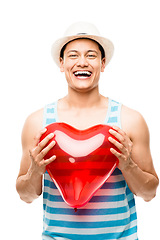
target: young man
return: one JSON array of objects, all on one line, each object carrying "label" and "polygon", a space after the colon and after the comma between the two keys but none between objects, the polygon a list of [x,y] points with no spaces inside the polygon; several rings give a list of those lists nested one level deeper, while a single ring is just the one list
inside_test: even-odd
[{"label": "young man", "polygon": [[[141,197],[146,201],[150,201],[156,194],[156,190],[159,181],[153,165],[149,144],[149,132],[146,124],[141,114],[121,104],[99,94],[99,83],[100,75],[104,70],[111,58],[113,53],[113,45],[108,39],[101,37],[97,29],[92,25],[88,23],[75,23],[65,32],[65,36],[54,43],[52,49],[52,54],[54,59],[60,68],[61,72],[64,72],[68,85],[68,94],[63,98],[30,115],[27,119],[23,128],[22,137],[23,154],[19,174],[17,180],[17,190],[22,200],[29,203],[42,194],[42,185],[44,189],[43,197],[44,201],[44,219],[43,240],[56,239],[70,239],[74,240],[83,239],[99,240],[110,239],[120,239],[133,240],[138,239],[137,234],[137,218],[134,198],[134,194]],[[110,137],[109,141],[113,143],[120,151],[118,152],[113,148],[109,150],[119,159],[119,164],[109,179],[97,192],[87,204],[76,212],[63,201],[59,192],[46,171],[46,165],[56,160],[56,156],[52,156],[50,159],[44,160],[44,157],[51,148],[54,148],[55,142],[53,141],[47,146],[48,141],[53,138],[53,134],[48,135],[43,141],[39,143],[40,138],[46,130],[44,127],[48,124],[57,121],[67,123],[78,129],[85,129],[98,124],[105,124],[112,125],[114,130],[109,131],[117,140],[117,141]]]}]

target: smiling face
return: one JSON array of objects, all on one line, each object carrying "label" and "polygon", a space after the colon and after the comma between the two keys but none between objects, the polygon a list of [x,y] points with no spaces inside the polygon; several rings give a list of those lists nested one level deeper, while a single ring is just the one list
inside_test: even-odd
[{"label": "smiling face", "polygon": [[67,44],[64,53],[63,60],[61,57],[60,62],[60,70],[65,73],[65,76],[68,83],[68,86],[73,89],[78,91],[85,92],[90,90],[96,87],[98,87],[99,77],[100,79],[100,73],[104,71],[105,65],[105,58],[102,59],[101,54],[101,52],[97,43],[89,39],[77,39]]}]

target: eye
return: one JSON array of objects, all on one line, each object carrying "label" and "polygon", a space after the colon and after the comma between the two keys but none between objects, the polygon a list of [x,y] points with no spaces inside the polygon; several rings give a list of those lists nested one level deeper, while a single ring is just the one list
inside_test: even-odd
[{"label": "eye", "polygon": [[72,58],[77,58],[79,56],[76,54],[71,54],[67,57]]},{"label": "eye", "polygon": [[95,54],[88,54],[87,57],[91,59],[93,59],[97,57]]}]

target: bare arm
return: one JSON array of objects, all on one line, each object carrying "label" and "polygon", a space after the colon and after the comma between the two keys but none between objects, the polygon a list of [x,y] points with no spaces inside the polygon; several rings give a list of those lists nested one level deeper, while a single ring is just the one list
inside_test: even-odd
[{"label": "bare arm", "polygon": [[53,138],[53,135],[48,135],[40,144],[39,142],[40,138],[42,135],[46,130],[47,129],[40,130],[42,127],[42,111],[40,111],[33,114],[26,120],[22,133],[22,149],[23,151],[21,163],[19,174],[16,183],[16,188],[22,200],[28,203],[31,203],[32,201],[40,196],[42,192],[42,178],[45,171],[46,165],[55,160],[55,156],[47,160],[44,160],[44,157],[50,149],[54,146],[55,142],[54,141],[50,143],[46,148],[46,146],[49,140]]},{"label": "bare arm", "polygon": [[150,201],[156,194],[156,190],[159,183],[158,177],[155,171],[150,151],[149,140],[149,133],[148,128],[142,116],[138,113],[130,109],[124,108],[123,111],[122,124],[124,130],[115,127],[115,131],[110,132],[120,141],[118,142],[112,139],[109,140],[116,145],[122,153],[119,153],[113,149],[111,149],[111,152],[116,155],[119,159],[119,167],[122,172],[125,179],[131,191],[136,195],[142,197],[146,201]]}]

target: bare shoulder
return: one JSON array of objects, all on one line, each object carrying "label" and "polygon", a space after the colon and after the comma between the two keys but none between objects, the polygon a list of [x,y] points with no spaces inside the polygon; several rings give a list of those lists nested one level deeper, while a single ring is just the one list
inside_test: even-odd
[{"label": "bare shoulder", "polygon": [[34,112],[28,116],[24,124],[24,126],[22,132],[22,144],[28,144],[28,142],[32,142],[31,139],[33,139],[37,133],[41,130],[42,130],[43,126],[43,109],[44,108],[40,109]]},{"label": "bare shoulder", "polygon": [[27,118],[25,123],[28,124],[33,125],[37,125],[38,123],[38,126],[42,126],[43,124],[43,109],[44,108],[40,109],[30,114]]},{"label": "bare shoulder", "polygon": [[122,124],[122,129],[125,131],[132,141],[134,141],[135,138],[139,138],[142,137],[145,139],[149,139],[149,132],[148,127],[144,118],[142,115],[142,114],[135,110],[127,107],[123,105],[122,108],[121,118]]}]

